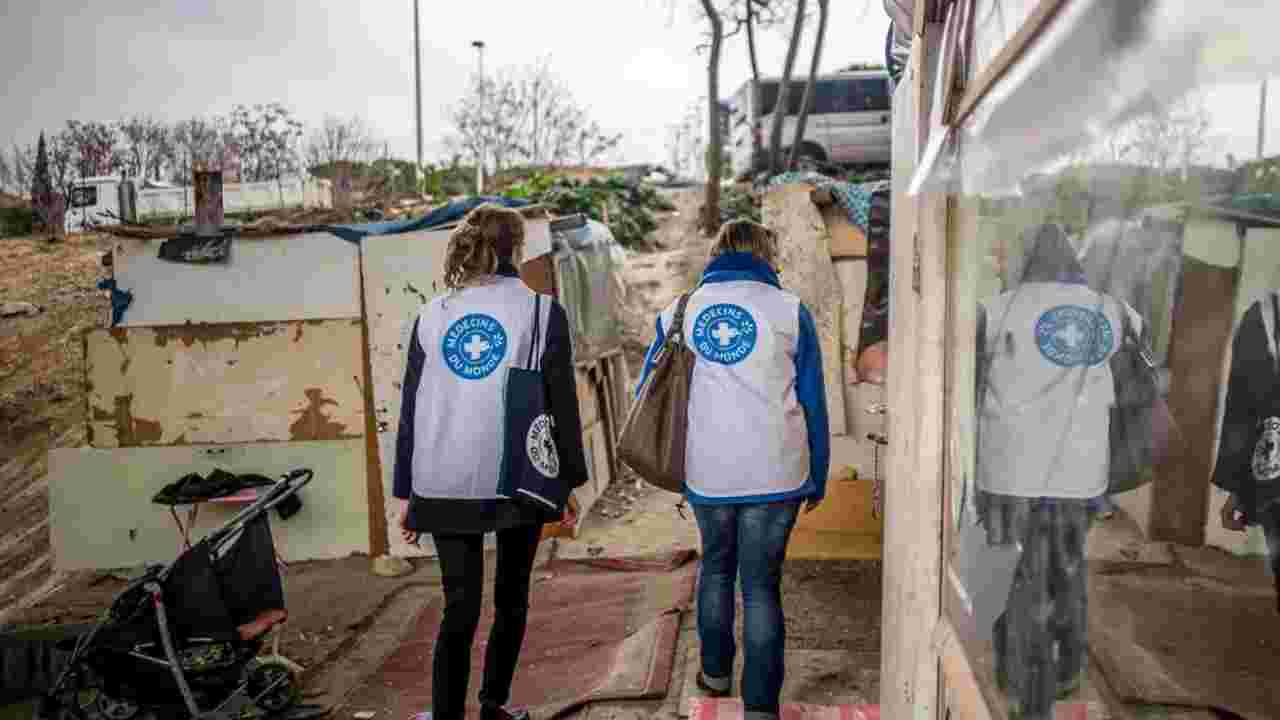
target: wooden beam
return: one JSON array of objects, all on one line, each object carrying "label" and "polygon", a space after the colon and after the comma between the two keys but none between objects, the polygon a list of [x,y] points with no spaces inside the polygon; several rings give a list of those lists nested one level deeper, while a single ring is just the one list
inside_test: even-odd
[{"label": "wooden beam", "polygon": [[992,716],[977,680],[977,675],[955,629],[947,618],[939,621],[934,633],[934,647],[938,656],[946,690],[947,709],[951,712],[949,716],[958,720],[992,720]]},{"label": "wooden beam", "polygon": [[365,421],[366,461],[366,480],[368,491],[369,532],[370,540],[369,552],[371,559],[390,553],[389,530],[386,515],[386,502],[383,490],[383,476],[380,455],[373,385],[372,364],[370,354],[369,322],[364,289],[363,246],[360,245],[358,271],[359,293],[361,312],[361,350],[363,381],[362,385]]},{"label": "wooden beam", "polygon": [[1023,56],[1033,43],[1043,32],[1066,4],[1068,0],[1040,0],[1028,18],[1010,40],[985,69],[964,95],[955,114],[952,126],[962,125],[991,90],[1007,73],[1010,68]]}]

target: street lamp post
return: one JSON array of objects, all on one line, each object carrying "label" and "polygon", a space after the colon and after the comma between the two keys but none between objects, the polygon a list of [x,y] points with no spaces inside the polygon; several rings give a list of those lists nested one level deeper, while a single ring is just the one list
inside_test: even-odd
[{"label": "street lamp post", "polygon": [[418,179],[417,175],[422,172],[423,164],[422,106],[421,93],[421,62],[420,39],[419,0],[414,0],[413,7],[414,12],[413,23],[414,51],[414,80],[416,115],[416,138],[417,160],[417,172],[415,176],[415,183]]},{"label": "street lamp post", "polygon": [[480,109],[481,121],[479,125],[480,137],[480,151],[477,159],[476,174],[476,195],[482,195],[484,186],[484,163],[487,152],[487,142],[484,118],[487,94],[485,84],[483,57],[485,43],[481,41],[473,41],[471,45],[477,49],[478,63],[478,72],[480,84]]}]

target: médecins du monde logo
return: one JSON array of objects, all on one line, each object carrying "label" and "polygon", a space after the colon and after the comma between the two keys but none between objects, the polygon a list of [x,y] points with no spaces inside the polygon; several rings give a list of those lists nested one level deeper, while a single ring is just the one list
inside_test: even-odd
[{"label": "m\u00e9decins du monde logo", "polygon": [[721,303],[707,306],[696,317],[692,335],[695,348],[707,360],[725,365],[734,365],[746,359],[756,347],[758,336],[758,325],[750,313],[742,307],[735,304]]},{"label": "m\u00e9decins du monde logo", "polygon": [[483,314],[468,314],[451,324],[442,341],[442,351],[447,365],[454,374],[466,380],[478,380],[489,376],[501,364],[507,349],[507,333],[501,324],[491,316]]}]

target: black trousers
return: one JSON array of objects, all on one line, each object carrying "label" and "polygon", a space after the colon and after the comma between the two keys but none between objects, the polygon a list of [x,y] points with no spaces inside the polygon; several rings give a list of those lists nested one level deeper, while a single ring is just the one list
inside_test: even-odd
[{"label": "black trousers", "polygon": [[[443,577],[445,608],[434,650],[432,720],[460,720],[464,717],[469,681],[473,641],[480,620],[484,575],[483,533],[433,534]],[[501,706],[507,703],[526,628],[531,574],[542,530],[541,523],[498,531],[497,574],[494,589],[495,618],[487,647],[480,698],[482,705]]]}]

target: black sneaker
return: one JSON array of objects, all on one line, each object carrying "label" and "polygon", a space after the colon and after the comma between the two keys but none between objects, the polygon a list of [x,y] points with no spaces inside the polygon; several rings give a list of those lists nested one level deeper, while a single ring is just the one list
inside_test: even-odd
[{"label": "black sneaker", "polygon": [[717,698],[722,698],[729,697],[732,691],[731,687],[723,690],[719,690],[712,687],[707,681],[703,671],[698,671],[696,678],[696,684],[699,689],[710,697]]},{"label": "black sneaker", "polygon": [[481,720],[530,720],[530,715],[528,711],[522,708],[507,708],[499,706],[482,705],[480,716]]}]

